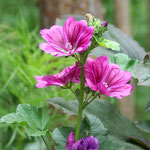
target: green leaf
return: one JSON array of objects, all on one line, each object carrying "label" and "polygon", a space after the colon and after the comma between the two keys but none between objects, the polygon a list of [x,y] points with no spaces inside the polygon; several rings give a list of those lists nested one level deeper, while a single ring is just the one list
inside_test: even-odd
[{"label": "green leaf", "polygon": [[28,104],[20,104],[17,106],[17,110],[16,113],[12,113],[4,116],[1,118],[1,122],[8,123],[8,124],[13,123],[17,123],[26,122],[27,127],[26,128],[27,134],[30,136],[36,136],[45,135],[47,131],[48,130],[44,130],[45,127],[48,121],[49,115],[48,117],[48,113],[46,109],[42,108],[33,107]]},{"label": "green leaf", "polygon": [[116,51],[120,51],[120,48],[118,43],[114,41],[108,40],[104,38],[98,39],[95,35],[94,37],[95,39],[100,46],[107,48],[109,48]]},{"label": "green leaf", "polygon": [[34,128],[27,126],[26,129],[27,134],[30,136],[35,136],[36,137],[37,136],[46,135],[48,131],[48,129],[44,130],[42,130],[42,131],[36,128]]},{"label": "green leaf", "polygon": [[138,80],[138,85],[141,85],[150,87],[150,63],[145,63],[147,64],[140,63],[142,64],[138,64],[136,70],[136,77]]},{"label": "green leaf", "polygon": [[107,136],[109,132],[108,131],[104,126],[103,124],[98,118],[91,114],[87,114],[85,119],[88,120],[88,123],[90,127],[89,134],[90,135],[92,135],[97,138],[101,141],[101,143],[106,140],[106,136]]},{"label": "green leaf", "polygon": [[145,120],[143,121],[138,121],[136,124],[136,126],[145,132],[150,133],[150,120]]},{"label": "green leaf", "polygon": [[19,114],[15,113],[11,113],[11,114],[6,115],[1,118],[1,122],[8,123],[8,124],[15,123],[15,122],[20,123],[26,120],[23,119],[25,118],[22,118]]},{"label": "green leaf", "polygon": [[136,78],[135,73],[136,67],[141,61],[129,58],[128,55],[127,55],[123,53],[120,53],[116,54],[113,56],[108,58],[110,58],[110,63],[114,63],[119,65],[120,66],[122,70],[131,72],[134,78],[135,76]]},{"label": "green leaf", "polygon": [[56,150],[64,150],[65,148],[66,142],[68,137],[70,133],[73,129],[74,128],[68,127],[58,127],[60,128],[56,128],[53,132],[53,138],[56,144]]},{"label": "green leaf", "polygon": [[51,99],[48,100],[48,103],[52,105],[58,109],[64,112],[65,113],[67,113],[69,115],[76,115],[78,111],[76,106],[74,106],[70,103],[66,101],[62,98],[58,97]]},{"label": "green leaf", "polygon": [[[106,128],[104,128],[104,127],[100,120],[96,117],[92,115],[87,114],[85,118],[82,123],[80,134],[80,139],[91,135],[99,139],[99,141],[100,139],[102,144],[105,141],[108,134],[108,132]],[[75,129],[68,127],[59,127],[61,128],[56,128],[53,133],[53,138],[55,141],[57,145],[57,150],[62,150],[65,146],[67,139],[71,131],[73,131],[75,134]]]},{"label": "green leaf", "polygon": [[150,102],[149,100],[145,108],[144,109],[145,113],[146,112],[150,111]]},{"label": "green leaf", "polygon": [[[104,150],[139,150],[143,150],[143,149],[137,146],[126,142],[118,139],[110,135],[110,134],[107,129],[106,129],[102,123],[96,116],[87,114],[85,118],[82,123],[82,127],[84,127],[85,128],[81,128],[81,132],[80,134],[80,139],[86,137],[90,136],[94,136],[95,138],[99,139],[99,149]],[[53,138],[55,141],[57,145],[56,150],[61,150],[65,148],[65,145],[70,132],[75,130],[73,128],[65,127],[62,127],[55,129],[53,133]],[[81,138],[81,136],[83,133],[87,133],[88,134],[84,134]]]},{"label": "green leaf", "polygon": [[43,130],[48,121],[48,114],[46,109],[41,108],[33,107],[28,104],[20,104],[20,106],[19,104],[17,108],[17,112],[23,119],[24,117],[24,119],[30,127],[36,128],[40,130]]},{"label": "green leaf", "polygon": [[129,137],[128,140],[130,140],[132,142],[137,143],[137,144],[142,146],[144,148],[149,150],[150,148],[150,141],[148,141],[144,139],[133,137]]},{"label": "green leaf", "polygon": [[107,140],[101,145],[100,146],[101,150],[145,150],[143,148],[136,145],[131,144],[127,142],[120,140],[114,137],[109,135],[107,138]]},{"label": "green leaf", "polygon": [[[131,121],[123,115],[120,112],[116,106],[114,106],[107,101],[103,100],[94,100],[91,104],[87,106],[87,107],[84,111],[84,116],[87,114],[91,114],[97,117],[103,124],[105,128],[109,130],[110,134],[117,138],[122,139],[125,137],[132,136],[141,138],[143,136],[139,129],[136,127],[135,123]],[[67,105],[65,105],[65,100],[61,99],[61,100],[60,104],[58,101],[50,100],[48,102],[55,107],[63,111],[63,109],[65,113],[69,113],[69,116],[71,113],[72,108],[74,108],[77,110],[78,106],[78,101],[73,101],[67,102]],[[73,109],[72,114],[77,114],[77,111],[74,111],[74,109]],[[62,104],[64,105],[61,105]]]}]

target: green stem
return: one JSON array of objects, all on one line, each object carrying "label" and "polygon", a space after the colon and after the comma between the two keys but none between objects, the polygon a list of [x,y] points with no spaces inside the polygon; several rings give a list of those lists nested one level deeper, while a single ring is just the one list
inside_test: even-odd
[{"label": "green stem", "polygon": [[70,88],[71,91],[78,100],[78,98],[76,94],[72,88]]},{"label": "green stem", "polygon": [[81,66],[81,70],[80,83],[81,81],[80,86],[80,93],[79,102],[78,115],[76,128],[75,137],[76,142],[79,138],[80,129],[82,117],[83,110],[83,106],[84,92],[84,85],[85,87],[84,82],[85,82],[84,79],[85,81],[84,76],[84,68],[85,67]]},{"label": "green stem", "polygon": [[48,144],[47,143],[43,136],[41,134],[41,137],[47,148],[47,150],[49,150]]},{"label": "green stem", "polygon": [[88,105],[94,100],[95,100],[95,99],[99,94],[98,93],[91,99],[93,100],[91,100],[85,104],[83,108],[84,108]]},{"label": "green stem", "polygon": [[17,150],[21,150],[22,148],[23,140],[23,136],[21,135],[20,134],[17,145]]},{"label": "green stem", "polygon": [[93,96],[92,92],[91,94],[86,100],[86,101],[90,100]]},{"label": "green stem", "polygon": [[80,56],[81,73],[80,78],[80,91],[79,100],[78,100],[79,102],[78,115],[76,128],[75,135],[75,140],[77,141],[79,139],[80,129],[82,117],[83,110],[84,108],[83,109],[84,103],[84,94],[85,80],[84,69],[84,65],[86,62],[86,61],[88,54],[86,53],[81,53]]}]

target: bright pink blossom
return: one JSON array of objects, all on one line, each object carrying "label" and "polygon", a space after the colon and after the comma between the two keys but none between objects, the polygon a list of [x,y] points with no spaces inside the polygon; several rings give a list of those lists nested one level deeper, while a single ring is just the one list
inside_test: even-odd
[{"label": "bright pink blossom", "polygon": [[130,95],[132,90],[133,90],[133,86],[127,82],[131,81],[132,75],[130,72],[126,71],[122,71],[118,65],[116,64],[109,64],[109,60],[108,57],[104,56],[102,56],[94,60],[89,58],[87,61],[86,65],[84,66],[85,70],[85,75],[87,87],[88,85],[92,90],[97,91],[101,94],[104,94],[109,96],[110,97],[115,97],[119,99],[122,99],[123,96],[127,96]]},{"label": "bright pink blossom", "polygon": [[78,63],[74,64],[76,65],[70,66],[66,68],[61,72],[57,74],[53,75],[39,76],[34,76],[37,81],[38,82],[36,86],[39,88],[41,88],[54,85],[57,86],[62,86],[66,85],[69,81],[76,82],[78,83],[79,82],[80,74],[80,66],[79,68]]},{"label": "bright pink blossom", "polygon": [[76,52],[82,52],[87,49],[87,48],[90,44],[90,39],[92,38],[94,31],[94,27],[90,26],[88,28],[88,25],[86,21],[84,20],[77,21],[72,17],[68,17],[66,21],[65,22],[63,27],[56,25],[53,26],[49,29],[44,29],[40,31],[41,35],[46,42],[39,45],[39,47],[47,53],[49,53],[58,57],[63,56],[67,56],[72,55]]}]

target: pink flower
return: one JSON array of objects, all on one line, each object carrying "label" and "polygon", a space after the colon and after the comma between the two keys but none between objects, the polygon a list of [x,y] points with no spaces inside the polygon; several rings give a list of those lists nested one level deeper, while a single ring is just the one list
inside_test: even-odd
[{"label": "pink flower", "polygon": [[104,56],[102,56],[94,60],[89,58],[87,61],[86,65],[84,66],[85,70],[85,75],[87,87],[88,85],[92,90],[97,91],[101,94],[104,94],[110,97],[115,97],[119,99],[122,99],[123,96],[127,96],[130,95],[132,90],[133,90],[133,86],[127,82],[131,81],[132,75],[130,72],[126,71],[122,71],[118,65],[116,64],[109,64],[109,60],[108,57]]},{"label": "pink flower", "polygon": [[74,135],[72,131],[71,132],[70,134],[69,134],[65,148],[68,150],[98,150],[99,144],[99,140],[96,138],[92,136],[87,137],[80,139],[76,142],[75,141]]},{"label": "pink flower", "polygon": [[37,81],[38,82],[36,86],[39,88],[41,88],[54,85],[57,86],[63,86],[67,84],[67,82],[72,81],[72,82],[76,82],[78,83],[80,79],[80,69],[78,65],[78,63],[74,64],[76,65],[70,66],[66,68],[61,72],[57,74],[53,75],[39,76],[34,76]]},{"label": "pink flower", "polygon": [[53,26],[49,29],[44,29],[40,31],[41,35],[46,42],[47,43],[42,43],[39,45],[40,49],[44,50],[47,53],[49,53],[58,57],[63,56],[67,56],[72,55],[77,52],[82,52],[87,49],[90,44],[90,39],[92,38],[94,31],[94,27],[90,26],[88,28],[88,25],[86,21],[84,20],[77,21],[72,17],[68,17],[66,21],[65,22],[63,27],[56,25]]}]

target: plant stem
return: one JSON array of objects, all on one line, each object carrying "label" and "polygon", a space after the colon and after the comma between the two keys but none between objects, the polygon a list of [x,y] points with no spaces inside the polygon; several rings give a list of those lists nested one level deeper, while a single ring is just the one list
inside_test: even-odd
[{"label": "plant stem", "polygon": [[76,94],[73,90],[74,89],[70,88],[71,91],[78,100],[78,98]]},{"label": "plant stem", "polygon": [[91,100],[85,104],[83,108],[84,108],[88,105],[94,100],[95,100],[95,99],[99,94],[98,93],[91,99],[93,100]]},{"label": "plant stem", "polygon": [[47,148],[47,150],[49,150],[48,144],[47,143],[43,136],[41,134],[41,137]]},{"label": "plant stem", "polygon": [[79,138],[80,129],[82,116],[83,110],[83,106],[84,92],[84,68],[82,65],[81,69],[81,73],[80,80],[81,81],[80,86],[80,92],[79,103],[78,114],[77,123],[75,135],[75,140],[77,141]]},{"label": "plant stem", "polygon": [[82,64],[81,63],[81,68],[80,83],[80,96],[78,101],[79,101],[78,115],[76,128],[75,135],[75,140],[77,141],[79,138],[80,129],[82,117],[83,109],[84,92],[85,83],[84,70],[84,65],[86,61],[87,55],[80,55],[80,61]]}]

